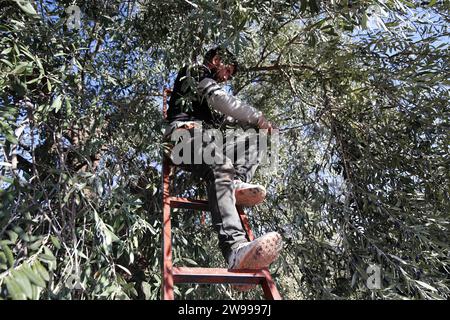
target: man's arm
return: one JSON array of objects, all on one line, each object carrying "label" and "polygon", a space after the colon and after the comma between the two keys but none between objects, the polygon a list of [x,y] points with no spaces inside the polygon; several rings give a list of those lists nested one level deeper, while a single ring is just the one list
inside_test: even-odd
[{"label": "man's arm", "polygon": [[207,99],[209,105],[216,110],[241,122],[248,123],[255,125],[263,124],[262,118],[264,118],[262,112],[248,105],[231,95],[230,95],[212,79],[208,78],[204,78],[198,85],[198,91],[203,98]]}]

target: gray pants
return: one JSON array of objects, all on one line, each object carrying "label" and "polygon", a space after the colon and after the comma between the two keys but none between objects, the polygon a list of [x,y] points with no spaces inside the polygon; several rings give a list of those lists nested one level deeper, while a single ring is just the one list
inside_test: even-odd
[{"label": "gray pants", "polygon": [[[245,182],[250,182],[259,164],[260,160],[258,152],[258,134],[254,132],[250,134],[242,132],[244,134],[231,137],[227,137],[223,143],[217,143],[215,141],[199,144],[194,144],[194,130],[201,131],[198,129],[189,129],[190,137],[174,141],[175,145],[182,143],[189,146],[191,153],[190,161],[183,161],[180,166],[186,170],[192,172],[194,176],[201,178],[206,182],[207,188],[208,200],[212,217],[213,226],[218,234],[219,246],[223,255],[227,261],[232,249],[238,246],[240,243],[247,242],[246,235],[236,208],[235,191],[233,180],[238,179]],[[202,155],[206,148],[209,150],[214,149],[213,155],[222,160],[211,163],[204,163]],[[174,129],[172,126],[166,133],[166,139],[171,139],[170,134]],[[194,163],[195,154],[202,160],[201,163]]]}]

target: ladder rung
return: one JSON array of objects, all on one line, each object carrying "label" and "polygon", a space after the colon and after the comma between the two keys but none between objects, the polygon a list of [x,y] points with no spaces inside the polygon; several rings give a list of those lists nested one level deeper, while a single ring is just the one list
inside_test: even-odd
[{"label": "ladder rung", "polygon": [[174,208],[195,209],[193,210],[209,211],[209,205],[207,200],[190,199],[177,197],[170,197],[170,207]]},{"label": "ladder rung", "polygon": [[265,280],[266,276],[263,270],[231,270],[223,268],[200,268],[178,267],[173,268],[174,283],[229,283],[236,284],[249,283],[258,284]]}]

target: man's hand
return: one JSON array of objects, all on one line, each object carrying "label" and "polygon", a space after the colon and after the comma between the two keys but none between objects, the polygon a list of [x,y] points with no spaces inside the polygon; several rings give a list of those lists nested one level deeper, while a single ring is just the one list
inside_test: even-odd
[{"label": "man's hand", "polygon": [[267,129],[269,134],[271,134],[273,130],[279,129],[275,126],[275,125],[267,120],[264,116],[265,115],[261,115],[259,118],[257,125],[258,125],[258,128],[263,129]]}]

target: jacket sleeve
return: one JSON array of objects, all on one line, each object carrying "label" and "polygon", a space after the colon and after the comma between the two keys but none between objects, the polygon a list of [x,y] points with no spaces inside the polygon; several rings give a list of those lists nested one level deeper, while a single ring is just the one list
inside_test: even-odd
[{"label": "jacket sleeve", "polygon": [[204,78],[198,85],[198,91],[202,98],[207,100],[209,105],[216,110],[241,122],[253,124],[257,124],[262,112],[244,103],[238,99],[224,91],[217,83],[217,82],[210,78]]}]

